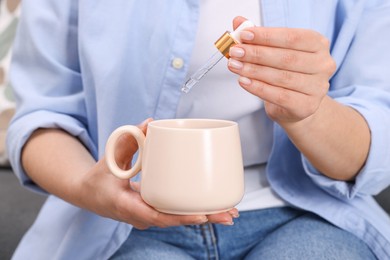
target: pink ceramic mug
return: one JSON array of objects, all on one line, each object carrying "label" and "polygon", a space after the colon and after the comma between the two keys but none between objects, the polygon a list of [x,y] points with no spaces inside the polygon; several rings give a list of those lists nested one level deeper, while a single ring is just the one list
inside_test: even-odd
[{"label": "pink ceramic mug", "polygon": [[[113,132],[107,141],[106,150],[107,163],[112,173],[120,178],[130,178],[136,175],[142,168],[141,189],[141,195],[144,201],[159,211],[174,214],[210,214],[229,210],[239,203],[244,193],[244,181],[242,156],[238,125],[233,121],[205,119],[173,119],[169,120],[157,120],[149,123],[146,137],[138,127],[129,125],[120,127]],[[139,148],[139,154],[136,162],[129,170],[123,170],[117,166],[115,159],[115,146],[119,137],[125,133],[133,135],[137,141]]]}]

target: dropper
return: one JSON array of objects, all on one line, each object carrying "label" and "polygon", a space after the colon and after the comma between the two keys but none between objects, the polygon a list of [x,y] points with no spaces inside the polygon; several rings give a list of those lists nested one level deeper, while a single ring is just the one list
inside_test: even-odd
[{"label": "dropper", "polygon": [[212,55],[210,59],[200,68],[193,74],[190,77],[182,87],[182,92],[187,93],[220,61],[223,57],[230,58],[229,53],[229,48],[237,44],[241,43],[240,38],[240,32],[246,28],[255,26],[251,21],[247,20],[241,24],[238,28],[231,33],[227,31],[214,43],[218,51]]}]

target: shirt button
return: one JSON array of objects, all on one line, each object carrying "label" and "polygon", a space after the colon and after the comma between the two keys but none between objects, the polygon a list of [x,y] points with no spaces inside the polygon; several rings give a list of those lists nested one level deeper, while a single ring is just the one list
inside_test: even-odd
[{"label": "shirt button", "polygon": [[183,59],[179,58],[175,58],[172,60],[172,64],[173,68],[177,69],[181,69],[184,65],[184,63]]}]

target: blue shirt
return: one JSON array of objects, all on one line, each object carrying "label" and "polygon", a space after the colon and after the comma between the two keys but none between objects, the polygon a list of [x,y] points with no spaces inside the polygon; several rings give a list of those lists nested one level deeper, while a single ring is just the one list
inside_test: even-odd
[{"label": "blue shirt", "polygon": [[[123,1],[70,0],[66,1],[24,0],[20,25],[15,44],[11,78],[18,104],[18,111],[8,131],[8,148],[11,162],[22,183],[36,190],[40,190],[26,175],[20,164],[20,151],[31,133],[38,128],[62,128],[80,139],[96,159],[103,156],[106,139],[116,127],[126,124],[136,124],[148,117],[158,119],[174,117],[181,93],[180,89],[185,79],[194,42],[198,16],[199,4],[197,0]],[[280,127],[274,124],[274,142],[267,169],[270,185],[288,203],[315,213],[364,240],[380,259],[390,259],[390,221],[385,212],[377,205],[372,197],[386,187],[390,182],[390,57],[390,2],[386,0],[335,0],[323,1],[301,0],[262,0],[263,26],[308,28],[318,31],[331,40],[331,52],[339,67],[331,80],[329,95],[341,103],[354,108],[364,116],[370,128],[372,139],[367,162],[353,183],[332,180],[318,172],[294,146]],[[51,195],[34,224],[17,249],[14,259],[106,259],[117,249],[130,233],[132,226],[101,217],[73,206]],[[175,57],[183,58],[185,65],[180,70],[171,64]]]}]

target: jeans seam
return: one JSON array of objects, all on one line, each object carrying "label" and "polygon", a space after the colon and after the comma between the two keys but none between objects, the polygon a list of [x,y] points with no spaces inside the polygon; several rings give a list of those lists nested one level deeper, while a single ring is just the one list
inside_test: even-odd
[{"label": "jeans seam", "polygon": [[208,241],[206,231],[205,225],[207,224],[202,224],[201,226],[200,224],[201,232],[205,245],[206,249],[207,257],[208,260],[211,260],[211,257],[208,246]]},{"label": "jeans seam", "polygon": [[[209,260],[213,259],[215,260],[219,260],[219,256],[217,246],[217,241],[213,225],[211,223],[208,223],[201,225],[202,235],[204,239],[206,245],[207,255],[207,259]],[[213,251],[213,255],[212,253],[211,251]]]},{"label": "jeans seam", "polygon": [[210,231],[211,241],[213,245],[215,257],[216,260],[219,260],[219,254],[217,244],[217,239],[215,233],[214,225],[213,225],[210,223],[208,223],[209,229]]}]

